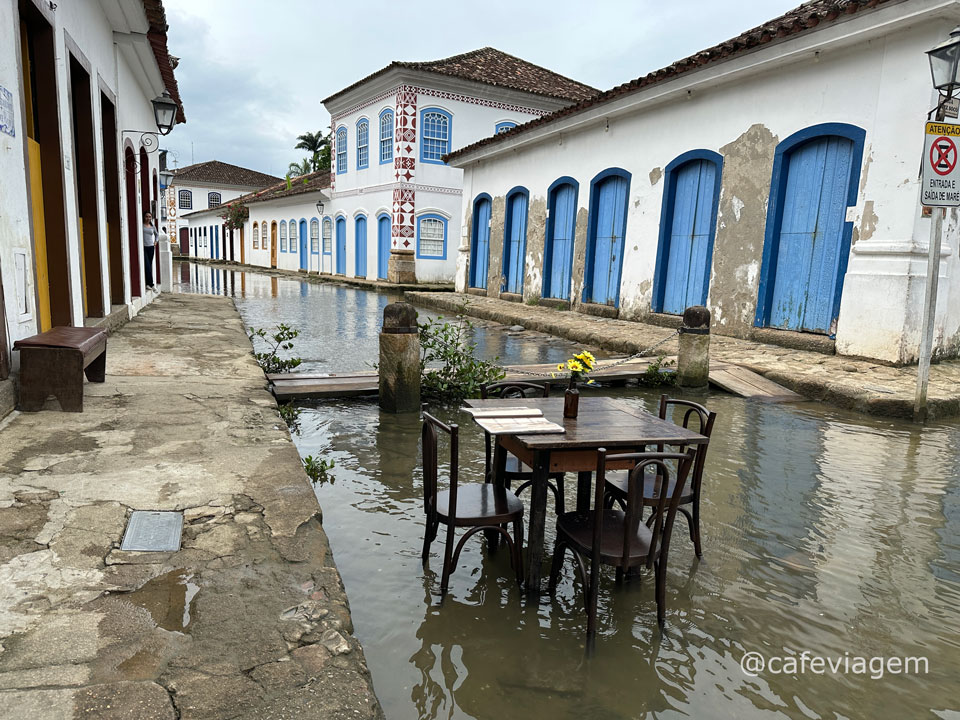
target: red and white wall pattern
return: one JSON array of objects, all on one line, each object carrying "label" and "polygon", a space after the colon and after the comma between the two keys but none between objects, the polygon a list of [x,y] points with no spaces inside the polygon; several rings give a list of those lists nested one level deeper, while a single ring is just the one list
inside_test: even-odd
[{"label": "red and white wall pattern", "polygon": [[412,185],[415,178],[417,145],[417,93],[414,87],[402,85],[397,88],[396,101],[394,139],[395,145],[394,159],[395,179],[400,186],[393,190],[393,208],[391,245],[393,250],[412,252],[415,238],[415,191]]}]

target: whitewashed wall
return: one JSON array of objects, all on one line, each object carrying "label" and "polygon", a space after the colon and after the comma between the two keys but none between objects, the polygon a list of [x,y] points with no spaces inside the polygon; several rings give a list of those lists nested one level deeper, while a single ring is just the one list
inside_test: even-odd
[{"label": "whitewashed wall", "polygon": [[[890,31],[869,29],[883,20],[922,9],[922,1],[870,14],[716,67],[686,75],[645,92],[650,102],[625,109],[628,97],[554,125],[563,132],[525,143],[504,143],[504,153],[475,162],[465,158],[463,226],[467,231],[473,199],[483,191],[494,197],[494,209],[511,188],[520,185],[530,190],[531,217],[538,206],[544,215],[547,187],[560,176],[572,176],[580,183],[578,221],[588,206],[591,179],[606,168],[620,167],[631,173],[619,316],[642,320],[650,311],[663,191],[663,167],[688,150],[709,149],[725,158],[709,300],[717,332],[747,336],[753,327],[771,171],[776,143],[807,126],[829,122],[849,123],[867,131],[857,202],[847,213],[854,224],[853,245],[845,281],[836,340],[838,352],[898,362],[910,361],[918,344],[928,220],[920,216],[918,177],[926,112],[933,104],[926,50],[946,37],[957,19],[913,21]],[[960,262],[957,257],[958,221],[953,212],[947,225],[937,326],[938,345],[957,348],[960,327]],[[531,224],[526,243],[540,248],[539,254],[528,254],[523,296],[539,296],[542,271],[543,226]],[[582,277],[573,277],[575,301],[582,289]],[[842,41],[854,31],[864,35],[858,43]],[[717,286],[739,288],[730,295],[718,295]],[[459,272],[460,290],[466,285],[466,272]],[[756,68],[762,60],[770,61],[769,69]],[[719,243],[721,232],[734,241]],[[491,247],[504,239],[491,235]],[[541,233],[534,244],[531,232]]]}]

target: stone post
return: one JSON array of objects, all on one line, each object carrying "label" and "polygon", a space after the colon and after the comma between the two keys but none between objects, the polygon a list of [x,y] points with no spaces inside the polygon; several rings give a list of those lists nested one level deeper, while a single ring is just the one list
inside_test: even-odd
[{"label": "stone post", "polygon": [[381,408],[392,413],[415,412],[420,410],[420,347],[416,311],[412,305],[402,302],[386,305],[383,314],[383,325],[379,340],[379,403]]},{"label": "stone post", "polygon": [[161,240],[158,247],[160,272],[159,283],[162,292],[172,292],[173,282],[173,262],[172,257],[171,244],[169,240]]},{"label": "stone post", "polygon": [[416,278],[415,255],[413,251],[404,251],[392,250],[388,260],[388,282],[395,284],[414,284],[417,282]]},{"label": "stone post", "polygon": [[677,386],[690,389],[707,387],[709,380],[709,369],[710,321],[711,315],[709,310],[702,306],[690,306],[684,312],[678,342],[679,347],[677,371]]}]

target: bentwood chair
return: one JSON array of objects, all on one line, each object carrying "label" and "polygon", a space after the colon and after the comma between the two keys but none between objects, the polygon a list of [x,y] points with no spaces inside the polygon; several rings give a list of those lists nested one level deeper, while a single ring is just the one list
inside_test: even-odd
[{"label": "bentwood chair", "polygon": [[[441,586],[441,597],[446,595],[450,576],[455,569],[461,551],[466,540],[482,529],[502,534],[511,550],[511,561],[519,585],[523,577],[521,554],[523,506],[518,497],[504,487],[489,483],[472,483],[460,485],[458,479],[458,426],[445,424],[424,411],[422,434],[424,500],[426,515],[426,527],[422,552],[423,564],[428,562],[430,547],[442,523],[446,528]],[[447,490],[438,490],[439,468],[439,437],[442,433],[449,438],[449,481]],[[454,547],[455,529],[459,528],[469,528]],[[512,539],[504,526],[512,522],[514,535]]]},{"label": "bentwood chair", "polygon": [[[549,587],[551,594],[555,592],[565,551],[571,550],[584,587],[587,622],[587,650],[592,651],[597,628],[597,608],[600,565],[615,566],[618,582],[627,570],[652,562],[655,568],[657,621],[662,630],[665,614],[665,580],[669,547],[673,524],[681,496],[696,454],[692,449],[684,453],[629,453],[609,455],[602,447],[598,452],[596,487],[593,510],[566,513],[557,518],[557,538],[552,560]],[[627,495],[624,509],[605,507],[605,479],[607,463],[635,463],[627,476]],[[645,481],[649,475],[653,480],[657,501],[654,507],[652,528],[642,521]]]},{"label": "bentwood chair", "polygon": [[[696,557],[702,558],[700,524],[700,506],[703,470],[708,449],[708,443],[696,446],[696,457],[689,486],[679,500],[680,505],[679,510],[687,520],[690,538],[694,545]],[[681,424],[685,428],[690,428],[693,421],[697,424],[691,429],[710,439],[716,417],[716,413],[695,402],[677,399],[668,399],[666,395],[660,397],[659,414],[660,419],[674,418],[678,412],[682,412]],[[606,480],[607,506],[616,501],[623,508],[627,494],[627,472],[615,471],[608,473]],[[645,480],[643,502],[645,506],[656,506],[657,498],[652,494],[655,478],[649,477]],[[678,452],[686,451],[686,446],[680,446]],[[664,446],[658,446],[658,451],[663,452]]]},{"label": "bentwood chair", "polygon": [[[550,385],[521,381],[503,381],[486,385],[481,388],[481,399],[506,398],[549,397]],[[504,481],[508,489],[514,481],[519,483],[514,492],[518,496],[527,488],[532,486],[533,471],[512,454],[507,453]],[[554,496],[556,515],[564,513],[564,473],[558,472],[548,475],[548,487]],[[485,431],[486,471],[488,482],[494,481],[491,475],[493,451],[491,435]]]}]

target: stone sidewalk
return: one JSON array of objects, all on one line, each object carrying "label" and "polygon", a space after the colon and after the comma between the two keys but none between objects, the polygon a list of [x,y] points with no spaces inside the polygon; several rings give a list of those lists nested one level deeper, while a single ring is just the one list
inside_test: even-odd
[{"label": "stone sidewalk", "polygon": [[[14,415],[0,426],[0,718],[22,720],[84,718],[138,720],[183,718],[383,718],[361,648],[353,633],[347,598],[321,523],[320,510],[291,439],[252,355],[237,311],[229,298],[165,294],[109,339],[106,384],[87,384],[83,414],[54,411]],[[118,547],[132,509],[185,511],[182,549],[175,553],[121,552]]]},{"label": "stone sidewalk", "polygon": [[[711,338],[711,359],[741,365],[801,394],[810,399],[871,414],[912,418],[917,366],[892,367],[873,362],[762,343],[714,334]],[[668,328],[635,322],[604,318],[541,306],[534,306],[485,297],[455,293],[407,292],[404,297],[410,301],[449,312],[456,312],[467,301],[466,314],[506,325],[519,324],[528,329],[551,334],[590,346],[627,354],[639,352],[674,332]],[[948,361],[932,365],[928,394],[930,419],[960,416],[960,362]],[[678,349],[675,338],[657,349],[655,354],[675,355]]]}]

